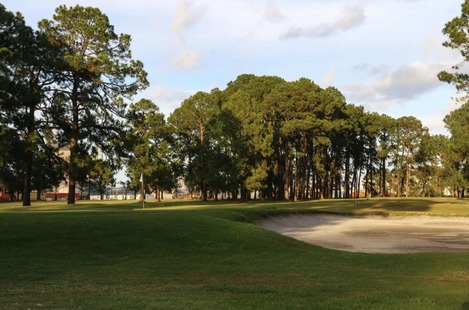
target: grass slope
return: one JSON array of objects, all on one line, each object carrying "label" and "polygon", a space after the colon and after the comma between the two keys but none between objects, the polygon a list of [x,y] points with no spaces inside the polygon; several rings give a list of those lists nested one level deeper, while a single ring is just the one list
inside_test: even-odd
[{"label": "grass slope", "polygon": [[110,203],[80,203],[75,206],[67,206],[62,203],[37,203],[27,209],[15,204],[0,204],[0,309],[299,309],[469,309],[469,253],[450,253],[387,255],[349,253],[314,247],[260,228],[252,224],[256,219],[277,214],[301,212],[328,212],[352,214],[424,214],[469,216],[469,201],[449,199],[372,200],[353,200],[321,201],[294,203],[217,203],[187,202],[149,203],[143,211],[140,204]]}]

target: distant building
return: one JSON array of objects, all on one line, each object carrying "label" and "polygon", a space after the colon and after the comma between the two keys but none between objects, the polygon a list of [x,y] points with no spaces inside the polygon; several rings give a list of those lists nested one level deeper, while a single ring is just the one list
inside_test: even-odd
[{"label": "distant building", "polygon": [[7,189],[2,181],[0,179],[0,202],[9,201],[11,200],[11,197],[7,190]]},{"label": "distant building", "polygon": [[[66,176],[66,179],[60,181],[59,185],[46,192],[45,196],[46,200],[67,200],[69,188],[68,187],[68,176]],[[70,151],[69,147],[63,147],[58,150],[58,156],[68,162],[70,157]],[[82,191],[80,185],[76,183],[75,195],[75,199],[80,199]]]}]

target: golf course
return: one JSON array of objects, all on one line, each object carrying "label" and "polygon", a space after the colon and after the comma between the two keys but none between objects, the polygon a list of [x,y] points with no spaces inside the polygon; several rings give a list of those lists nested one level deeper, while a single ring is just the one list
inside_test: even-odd
[{"label": "golf course", "polygon": [[78,202],[74,207],[61,202],[38,202],[29,207],[23,207],[18,203],[0,204],[0,309],[469,309],[469,251],[393,254],[348,252],[315,246],[263,228],[255,224],[265,219],[294,215],[324,214],[329,215],[403,217],[469,217],[469,200],[453,198],[423,199],[386,199],[362,200],[320,200],[291,203],[287,202],[251,202],[221,201],[215,202],[185,201],[145,202],[145,208],[134,202]]}]

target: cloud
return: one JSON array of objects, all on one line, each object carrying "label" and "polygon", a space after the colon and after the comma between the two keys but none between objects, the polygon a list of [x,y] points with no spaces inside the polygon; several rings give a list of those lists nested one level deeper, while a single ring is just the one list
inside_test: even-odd
[{"label": "cloud", "polygon": [[264,14],[265,19],[271,22],[276,23],[286,20],[286,18],[279,9],[273,1],[269,1],[266,5],[266,8]]},{"label": "cloud", "polygon": [[[356,83],[345,85],[343,87],[346,96],[359,104],[372,105],[379,107],[384,108],[396,103],[401,103],[413,100],[427,93],[432,91],[442,85],[437,76],[438,72],[448,66],[444,64],[424,64],[420,62],[416,62],[388,70],[385,74],[380,75],[368,84]],[[365,67],[366,69],[381,68],[380,70],[371,70],[371,72],[378,73],[383,67]]]},{"label": "cloud", "polygon": [[199,64],[202,57],[202,53],[197,51],[192,51],[185,48],[183,48],[180,54],[173,59],[172,63],[175,67],[185,69],[189,69],[194,67]]},{"label": "cloud", "polygon": [[192,95],[192,93],[184,90],[166,86],[161,85],[157,85],[152,88],[152,96],[157,104],[161,109],[161,111],[167,114],[171,113],[175,108],[179,107],[181,103]]},{"label": "cloud", "polygon": [[327,71],[322,80],[322,84],[324,88],[326,88],[332,85],[333,85],[337,73],[337,69],[336,67],[332,67],[329,71]]},{"label": "cloud", "polygon": [[375,102],[376,92],[368,85],[360,83],[348,83],[348,84],[340,86],[348,100],[356,104],[365,105],[370,102]]},{"label": "cloud", "polygon": [[429,128],[432,134],[438,134],[449,135],[449,131],[446,129],[445,124],[443,120],[445,116],[449,114],[456,109],[459,108],[461,103],[456,100],[462,97],[458,95],[448,99],[445,106],[445,100],[442,100],[436,107],[428,109],[422,110],[417,117],[421,120],[424,125]]},{"label": "cloud", "polygon": [[419,62],[415,62],[411,64],[399,67],[392,70],[385,76],[373,82],[372,87],[382,96],[387,99],[407,100],[415,98],[441,85],[441,84],[436,75],[445,67],[440,64],[431,64],[427,65]]},{"label": "cloud", "polygon": [[175,67],[185,69],[190,69],[198,65],[202,57],[202,52],[191,50],[187,48],[187,44],[183,34],[189,27],[201,20],[205,13],[205,6],[194,6],[190,0],[180,0],[177,5],[175,14],[172,21],[170,29],[174,33],[178,35],[180,42],[180,51],[178,55],[173,58],[172,63]]},{"label": "cloud", "polygon": [[390,69],[388,66],[383,65],[379,66],[375,66],[368,64],[361,64],[359,65],[355,65],[352,70],[358,73],[364,73],[368,75],[379,75],[387,73]]},{"label": "cloud", "polygon": [[170,29],[176,33],[180,33],[186,29],[200,20],[204,16],[205,10],[205,6],[195,6],[188,0],[180,0],[177,6],[175,14],[172,21]]},{"label": "cloud", "polygon": [[419,115],[419,119],[421,120],[423,125],[428,128],[432,134],[440,134],[447,135],[449,131],[445,128],[445,124],[442,120],[444,114],[437,113],[433,113],[431,114]]},{"label": "cloud", "polygon": [[458,50],[449,48],[443,46],[443,42],[447,40],[447,39],[442,33],[439,25],[433,28],[422,40],[422,55],[426,57],[432,57],[432,56],[445,59],[452,59],[455,63],[458,62],[461,56],[460,52]]},{"label": "cloud", "polygon": [[289,39],[305,37],[311,38],[318,37],[323,37],[330,36],[342,31],[347,31],[362,25],[366,18],[364,11],[364,4],[347,4],[344,8],[342,14],[335,22],[331,23],[322,23],[317,25],[306,27],[293,27],[279,38],[284,39]]},{"label": "cloud", "polygon": [[334,27],[339,30],[346,31],[355,28],[359,26],[363,23],[366,18],[364,11],[364,4],[357,4],[353,5],[347,4],[345,7],[344,14],[335,22]]}]

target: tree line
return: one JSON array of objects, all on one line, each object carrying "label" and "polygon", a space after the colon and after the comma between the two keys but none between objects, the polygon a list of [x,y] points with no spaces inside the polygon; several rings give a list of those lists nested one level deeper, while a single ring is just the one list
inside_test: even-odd
[{"label": "tree line", "polygon": [[[42,191],[58,184],[60,180],[67,179],[69,188],[68,203],[74,204],[76,184],[89,185],[102,190],[114,181],[114,172],[125,165],[129,180],[127,185],[134,190],[138,190],[140,175],[144,174],[146,190],[156,192],[158,199],[162,191],[173,191],[182,182],[189,188],[190,196],[203,199],[222,198],[297,200],[326,198],[388,196],[435,196],[450,195],[462,197],[469,186],[469,104],[465,103],[445,117],[444,121],[451,136],[432,135],[415,116],[396,118],[374,112],[366,112],[362,106],[349,103],[339,90],[333,87],[322,88],[306,77],[291,82],[275,76],[240,75],[222,90],[201,91],[188,98],[166,118],[155,103],[148,99],[132,100],[139,91],[149,85],[142,62],[132,59],[129,35],[116,34],[106,15],[96,8],[59,6],[51,20],[41,20],[36,31],[26,25],[20,13],[12,13],[0,5],[0,160],[0,180],[11,191],[23,193],[23,205],[30,205],[30,190]],[[461,50],[463,57],[469,55],[466,41],[460,39],[468,25],[452,20],[443,31],[450,39],[443,45]],[[467,92],[467,75],[457,73],[457,66],[454,73],[440,72],[439,79],[454,84],[459,91]],[[465,1],[460,19],[467,20],[469,4]],[[60,150],[66,148],[69,153],[67,157],[60,156]]]},{"label": "tree line", "polygon": [[[210,92],[199,92],[184,101],[165,121],[156,105],[145,99],[132,107],[141,112],[129,124],[128,132],[137,135],[132,139],[140,153],[135,153],[129,171],[144,171],[149,177],[148,187],[169,190],[175,186],[168,177],[173,170],[173,177],[182,176],[191,193],[205,199],[211,196],[217,200],[219,194],[227,197],[247,199],[251,198],[289,200],[348,197],[397,196],[437,196],[448,195],[463,196],[469,181],[460,166],[465,164],[455,148],[456,139],[440,135],[432,135],[417,118],[410,116],[395,118],[374,112],[366,112],[363,107],[347,103],[340,91],[333,87],[323,88],[305,78],[290,82],[274,76],[258,76],[245,74],[238,77],[223,90],[215,89]],[[467,116],[468,104],[446,116],[445,122],[451,133],[465,125],[463,115]]]}]

